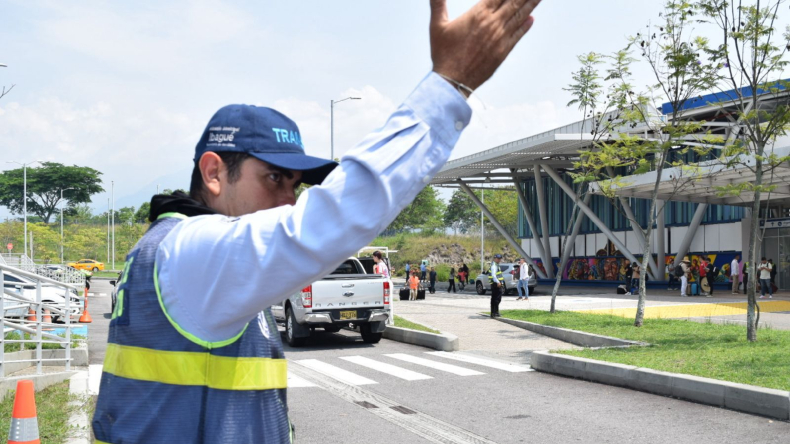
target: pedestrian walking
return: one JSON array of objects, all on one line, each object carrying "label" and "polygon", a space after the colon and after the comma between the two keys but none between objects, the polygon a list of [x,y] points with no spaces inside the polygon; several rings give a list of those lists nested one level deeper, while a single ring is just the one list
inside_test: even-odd
[{"label": "pedestrian walking", "polygon": [[707,262],[706,277],[708,282],[709,288],[709,297],[712,297],[714,293],[714,284],[719,273],[719,268],[715,266],[711,257],[707,257]]},{"label": "pedestrian walking", "polygon": [[739,262],[740,256],[736,254],[735,256],[730,264],[730,277],[732,284],[732,294],[739,294],[739,290],[740,282],[739,284],[740,270],[740,266]]},{"label": "pedestrian walking", "polygon": [[519,263],[518,278],[518,282],[517,289],[519,296],[516,300],[529,300],[529,287],[528,285],[530,273],[529,266],[524,258],[520,258]]},{"label": "pedestrian walking", "polygon": [[630,286],[630,291],[627,295],[633,295],[638,294],[639,290],[640,268],[639,264],[635,261],[632,265],[631,281]]},{"label": "pedestrian walking", "polygon": [[469,277],[469,270],[468,266],[464,263],[462,263],[462,265],[460,269],[461,281],[460,289],[463,290],[468,283]]},{"label": "pedestrian walking", "polygon": [[749,277],[750,267],[750,263],[748,260],[744,262],[743,271],[743,281],[744,293],[748,293]]},{"label": "pedestrian walking", "polygon": [[709,282],[707,278],[707,267],[708,263],[705,257],[701,257],[698,269],[698,273],[699,277],[698,281],[698,285],[700,293],[704,296],[708,296],[708,291],[704,289],[710,286]]},{"label": "pedestrian walking", "polygon": [[423,261],[420,265],[420,269],[421,275],[420,279],[422,282],[426,281],[427,277],[427,266],[425,262]]},{"label": "pedestrian walking", "polygon": [[688,286],[690,275],[691,277],[690,270],[690,263],[687,255],[680,264],[681,272],[681,297],[689,297],[688,290]]},{"label": "pedestrian walking", "polygon": [[777,272],[776,266],[775,265],[772,259],[768,259],[768,263],[770,264],[771,268],[770,277],[771,275],[770,281],[771,279],[772,288],[776,285],[775,283]]},{"label": "pedestrian walking", "polygon": [[490,271],[489,280],[491,288],[491,318],[500,317],[499,308],[501,300],[501,295],[505,282],[501,271],[499,265],[502,259],[502,254],[496,254],[491,264]]},{"label": "pedestrian walking", "polygon": [[429,290],[432,295],[436,291],[435,286],[437,278],[437,274],[435,270],[435,267],[431,267],[429,274],[429,281],[430,283]]},{"label": "pedestrian walking", "polygon": [[769,294],[769,298],[772,298],[773,290],[771,284],[771,272],[773,268],[770,263],[768,263],[765,257],[762,257],[761,262],[758,266],[759,278],[761,295],[760,298],[765,298],[766,288],[768,289]]},{"label": "pedestrian walking", "polygon": [[666,264],[665,268],[665,272],[668,277],[668,285],[667,290],[669,291],[675,289],[675,284],[678,283],[678,279],[675,275],[675,268],[674,264],[670,262]]},{"label": "pedestrian walking", "polygon": [[627,290],[627,295],[631,295],[631,287],[632,281],[633,265],[635,265],[630,263],[626,266],[625,273],[625,281],[624,283]]},{"label": "pedestrian walking", "polygon": [[405,269],[406,278],[407,280],[411,277],[410,272],[411,267],[409,263],[410,262],[406,262]]},{"label": "pedestrian walking", "polygon": [[373,254],[373,259],[375,263],[374,268],[374,273],[382,275],[385,278],[389,280],[390,276],[388,267],[386,263],[383,259],[381,251],[375,251]]},{"label": "pedestrian walking", "polygon": [[456,293],[456,288],[455,283],[456,273],[455,268],[451,268],[450,270],[449,277],[449,284],[447,292],[450,293],[451,289],[453,293]]},{"label": "pedestrian walking", "polygon": [[420,280],[416,271],[414,271],[409,281],[410,293],[409,300],[414,302],[417,298],[418,292],[420,284]]}]

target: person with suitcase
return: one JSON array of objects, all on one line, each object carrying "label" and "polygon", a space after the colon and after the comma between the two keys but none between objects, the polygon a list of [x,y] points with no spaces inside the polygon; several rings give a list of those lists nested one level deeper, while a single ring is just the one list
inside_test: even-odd
[{"label": "person with suitcase", "polygon": [[414,271],[409,281],[410,291],[409,300],[412,301],[416,300],[420,282],[417,271]]},{"label": "person with suitcase", "polygon": [[714,265],[712,260],[709,256],[707,259],[707,265],[706,276],[708,281],[709,289],[709,297],[712,297],[714,292],[714,283],[719,273],[719,268]]}]

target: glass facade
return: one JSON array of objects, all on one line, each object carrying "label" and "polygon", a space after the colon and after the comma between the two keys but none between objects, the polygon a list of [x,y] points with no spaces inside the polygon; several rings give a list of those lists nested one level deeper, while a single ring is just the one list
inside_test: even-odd
[{"label": "glass facade", "polygon": [[[549,236],[565,235],[569,230],[568,225],[573,209],[573,199],[567,196],[559,186],[550,177],[542,177],[548,211]],[[607,197],[595,195],[591,198],[590,207],[606,226],[613,231],[621,231],[630,229],[630,223],[620,209],[615,207]],[[683,202],[667,202],[664,213],[666,226],[680,226],[689,224],[698,204]],[[723,223],[741,221],[746,210],[742,207],[719,205],[709,205],[702,224]],[[534,222],[540,227],[540,222],[534,178],[529,178],[521,182]],[[638,222],[644,227],[649,221],[650,200],[630,198],[628,200]],[[532,238],[533,234],[523,215],[519,201],[519,238]],[[586,217],[579,233],[600,233],[599,229]],[[576,190],[582,185],[574,185],[571,176],[563,174],[564,181]],[[697,154],[690,152],[685,155]]]}]

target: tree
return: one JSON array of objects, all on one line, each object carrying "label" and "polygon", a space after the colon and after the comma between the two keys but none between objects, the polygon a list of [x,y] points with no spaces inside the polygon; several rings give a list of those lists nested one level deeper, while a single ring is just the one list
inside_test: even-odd
[{"label": "tree", "polygon": [[[786,134],[790,125],[790,101],[787,93],[790,83],[779,79],[788,63],[785,57],[790,45],[790,28],[780,35],[777,28],[778,10],[785,0],[747,2],[741,1],[699,0],[701,9],[717,28],[722,38],[721,44],[706,51],[711,60],[722,68],[721,82],[723,89],[732,90],[731,101],[718,103],[722,109],[728,108],[731,113],[734,104],[738,136],[723,140],[724,147],[720,159],[726,167],[747,169],[754,174],[755,181],[717,186],[722,195],[739,195],[750,192],[752,199],[749,250],[743,259],[750,264],[748,271],[751,280],[747,283],[747,339],[754,342],[757,338],[756,291],[757,274],[755,269],[762,236],[759,225],[760,210],[762,205],[768,206],[769,201],[763,197],[765,193],[770,200],[770,194],[777,186],[770,178],[771,171],[790,159],[773,153],[772,146],[776,138]],[[765,176],[769,174],[769,182],[765,183]]]},{"label": "tree", "polygon": [[[104,191],[100,177],[102,173],[89,167],[69,166],[53,162],[43,162],[41,167],[28,168],[27,174],[28,212],[39,216],[45,223],[49,223],[50,218],[56,210],[61,200],[61,190],[63,190],[63,198],[70,207],[81,203],[90,203],[92,195]],[[0,203],[8,208],[12,213],[19,214],[23,213],[24,175],[23,167],[0,173]]]},{"label": "tree", "polygon": [[444,210],[444,203],[438,199],[436,190],[432,187],[428,186],[419,193],[412,203],[402,210],[388,228],[390,230],[403,230],[419,228],[428,229],[434,229],[442,226],[442,217]]},{"label": "tree", "polygon": [[453,229],[456,235],[458,232],[465,233],[476,224],[479,216],[479,211],[476,206],[463,190],[459,190],[454,191],[446,208],[443,219],[445,226]]},{"label": "tree", "polygon": [[141,204],[141,205],[134,215],[134,222],[141,224],[148,222],[148,218],[150,213],[150,202],[145,202]]},{"label": "tree", "polygon": [[[687,101],[711,90],[716,86],[719,75],[717,65],[702,57],[709,52],[708,40],[694,35],[694,24],[699,22],[700,5],[683,0],[667,0],[659,25],[648,26],[645,36],[639,33],[631,38],[626,48],[615,55],[606,79],[614,82],[609,94],[618,105],[617,112],[624,130],[612,139],[596,144],[596,149],[582,154],[581,164],[589,171],[587,179],[597,180],[597,187],[617,208],[621,207],[633,228],[642,249],[639,297],[634,325],[638,327],[643,326],[646,297],[646,275],[652,261],[651,239],[653,224],[641,227],[624,199],[617,198],[617,190],[624,185],[623,171],[633,175],[655,172],[650,198],[649,221],[664,208],[657,208],[657,196],[660,185],[672,189],[666,192],[671,196],[688,186],[695,175],[695,168],[683,168],[686,164],[681,156],[672,157],[672,151],[684,154],[690,150],[696,151],[698,155],[706,155],[710,150],[713,137],[701,132],[704,122],[686,119],[683,108]],[[648,86],[645,93],[635,92],[630,82],[631,74],[630,65],[634,60],[630,55],[633,48],[641,52],[641,57],[653,75],[654,84]],[[653,115],[651,110],[660,108],[661,102],[669,102],[673,108],[666,121]],[[663,173],[666,168],[677,168],[684,177],[676,177],[666,180]],[[628,128],[639,130],[629,135]]]}]

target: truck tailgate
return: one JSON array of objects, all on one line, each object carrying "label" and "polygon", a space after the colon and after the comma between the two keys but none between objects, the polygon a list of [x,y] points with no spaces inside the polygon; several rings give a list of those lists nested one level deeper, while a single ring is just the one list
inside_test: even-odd
[{"label": "truck tailgate", "polygon": [[379,275],[356,275],[332,275],[312,284],[313,310],[341,309],[346,308],[384,308],[384,287],[385,279]]}]

